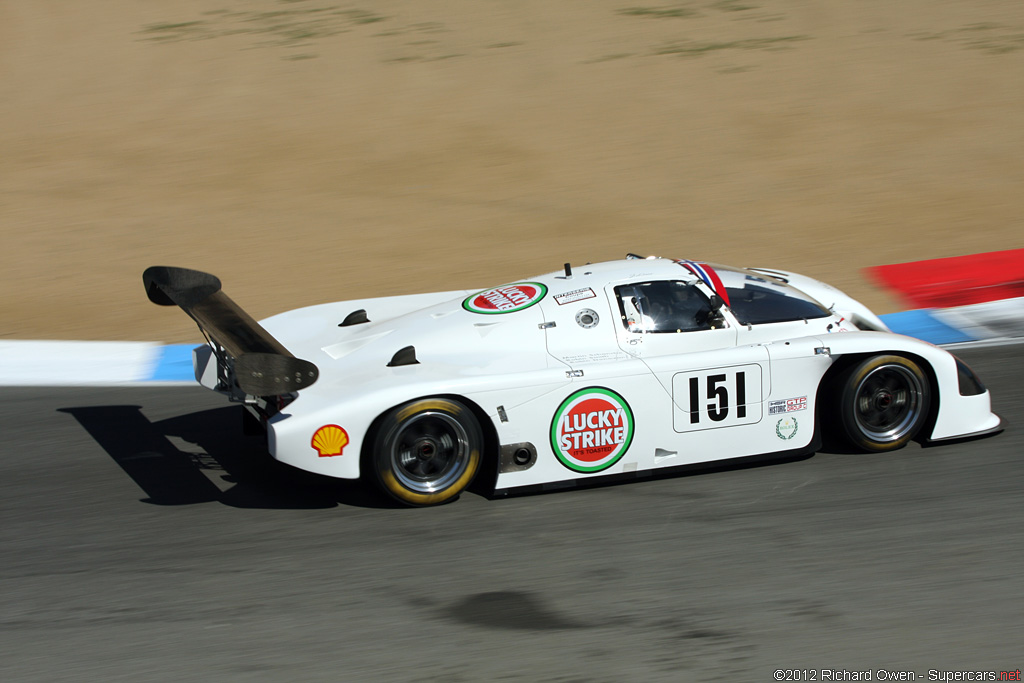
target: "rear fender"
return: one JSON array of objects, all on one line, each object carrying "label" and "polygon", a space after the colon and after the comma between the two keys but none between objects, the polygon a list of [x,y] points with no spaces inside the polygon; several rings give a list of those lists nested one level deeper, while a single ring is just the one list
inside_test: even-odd
[{"label": "rear fender", "polygon": [[[499,448],[498,436],[493,421],[475,401],[461,395],[439,393],[411,399],[407,402],[430,398],[441,398],[460,402],[468,408],[480,425],[484,440],[482,458],[480,469],[471,487],[481,493],[489,493],[494,490],[497,476],[497,463]],[[369,471],[368,464],[372,458],[377,432],[386,415],[396,406],[392,406],[378,414],[372,421],[366,431],[361,445],[358,477],[365,471]]]}]

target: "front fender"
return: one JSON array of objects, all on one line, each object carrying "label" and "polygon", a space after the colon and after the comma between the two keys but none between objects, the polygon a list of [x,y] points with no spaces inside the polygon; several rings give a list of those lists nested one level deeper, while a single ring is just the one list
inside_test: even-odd
[{"label": "front fender", "polygon": [[838,333],[826,336],[823,340],[832,356],[871,355],[882,353],[892,353],[910,357],[926,365],[934,378],[935,385],[932,389],[932,399],[935,410],[935,420],[930,433],[924,437],[929,441],[960,438],[990,433],[1000,428],[1001,419],[991,411],[991,398],[987,389],[976,395],[962,395],[956,361],[952,354],[934,345],[909,337],[890,333],[866,332]]}]

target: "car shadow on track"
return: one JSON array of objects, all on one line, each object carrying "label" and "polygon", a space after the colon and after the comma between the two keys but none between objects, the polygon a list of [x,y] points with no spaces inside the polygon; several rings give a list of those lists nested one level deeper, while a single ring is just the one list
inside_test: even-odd
[{"label": "car shadow on track", "polygon": [[317,509],[344,505],[373,508],[400,507],[357,482],[331,478],[301,471],[273,460],[267,452],[263,438],[242,435],[240,407],[230,406],[187,414],[152,423],[135,404],[60,408],[59,412],[70,414],[146,494],[142,502],[158,505],[184,505],[213,502],[240,508],[291,509]]},{"label": "car shadow on track", "polygon": [[[400,505],[360,481],[341,480],[302,471],[274,460],[267,451],[263,437],[243,435],[240,406],[228,406],[186,414],[155,422],[149,420],[138,405],[106,405],[60,408],[59,412],[70,414],[145,493],[144,503],[169,506],[216,502],[232,507],[264,509],[318,509],[345,506],[381,509],[405,509]],[[585,489],[743,469],[803,460],[812,457],[813,453],[787,453],[695,464],[663,471],[646,471],[592,480],[576,480],[496,494],[492,489],[497,473],[485,466],[465,494],[491,499],[556,492],[567,489]],[[827,442],[816,452],[842,454],[854,452],[843,445]]]}]

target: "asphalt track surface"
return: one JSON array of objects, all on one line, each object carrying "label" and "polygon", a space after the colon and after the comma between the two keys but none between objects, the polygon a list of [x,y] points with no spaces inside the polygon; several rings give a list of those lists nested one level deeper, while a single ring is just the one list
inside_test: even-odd
[{"label": "asphalt track surface", "polygon": [[258,440],[239,436],[237,411],[201,388],[5,389],[0,399],[2,540],[0,638],[0,680],[7,681],[715,681],[772,681],[774,669],[934,670],[1013,670],[1023,667],[1024,537],[1024,345],[961,352],[992,390],[1007,431],[992,438],[925,449],[915,444],[893,455],[818,454],[809,459],[605,487],[493,500],[469,492],[453,504],[431,509],[398,509],[353,487],[297,472],[261,457]]}]

